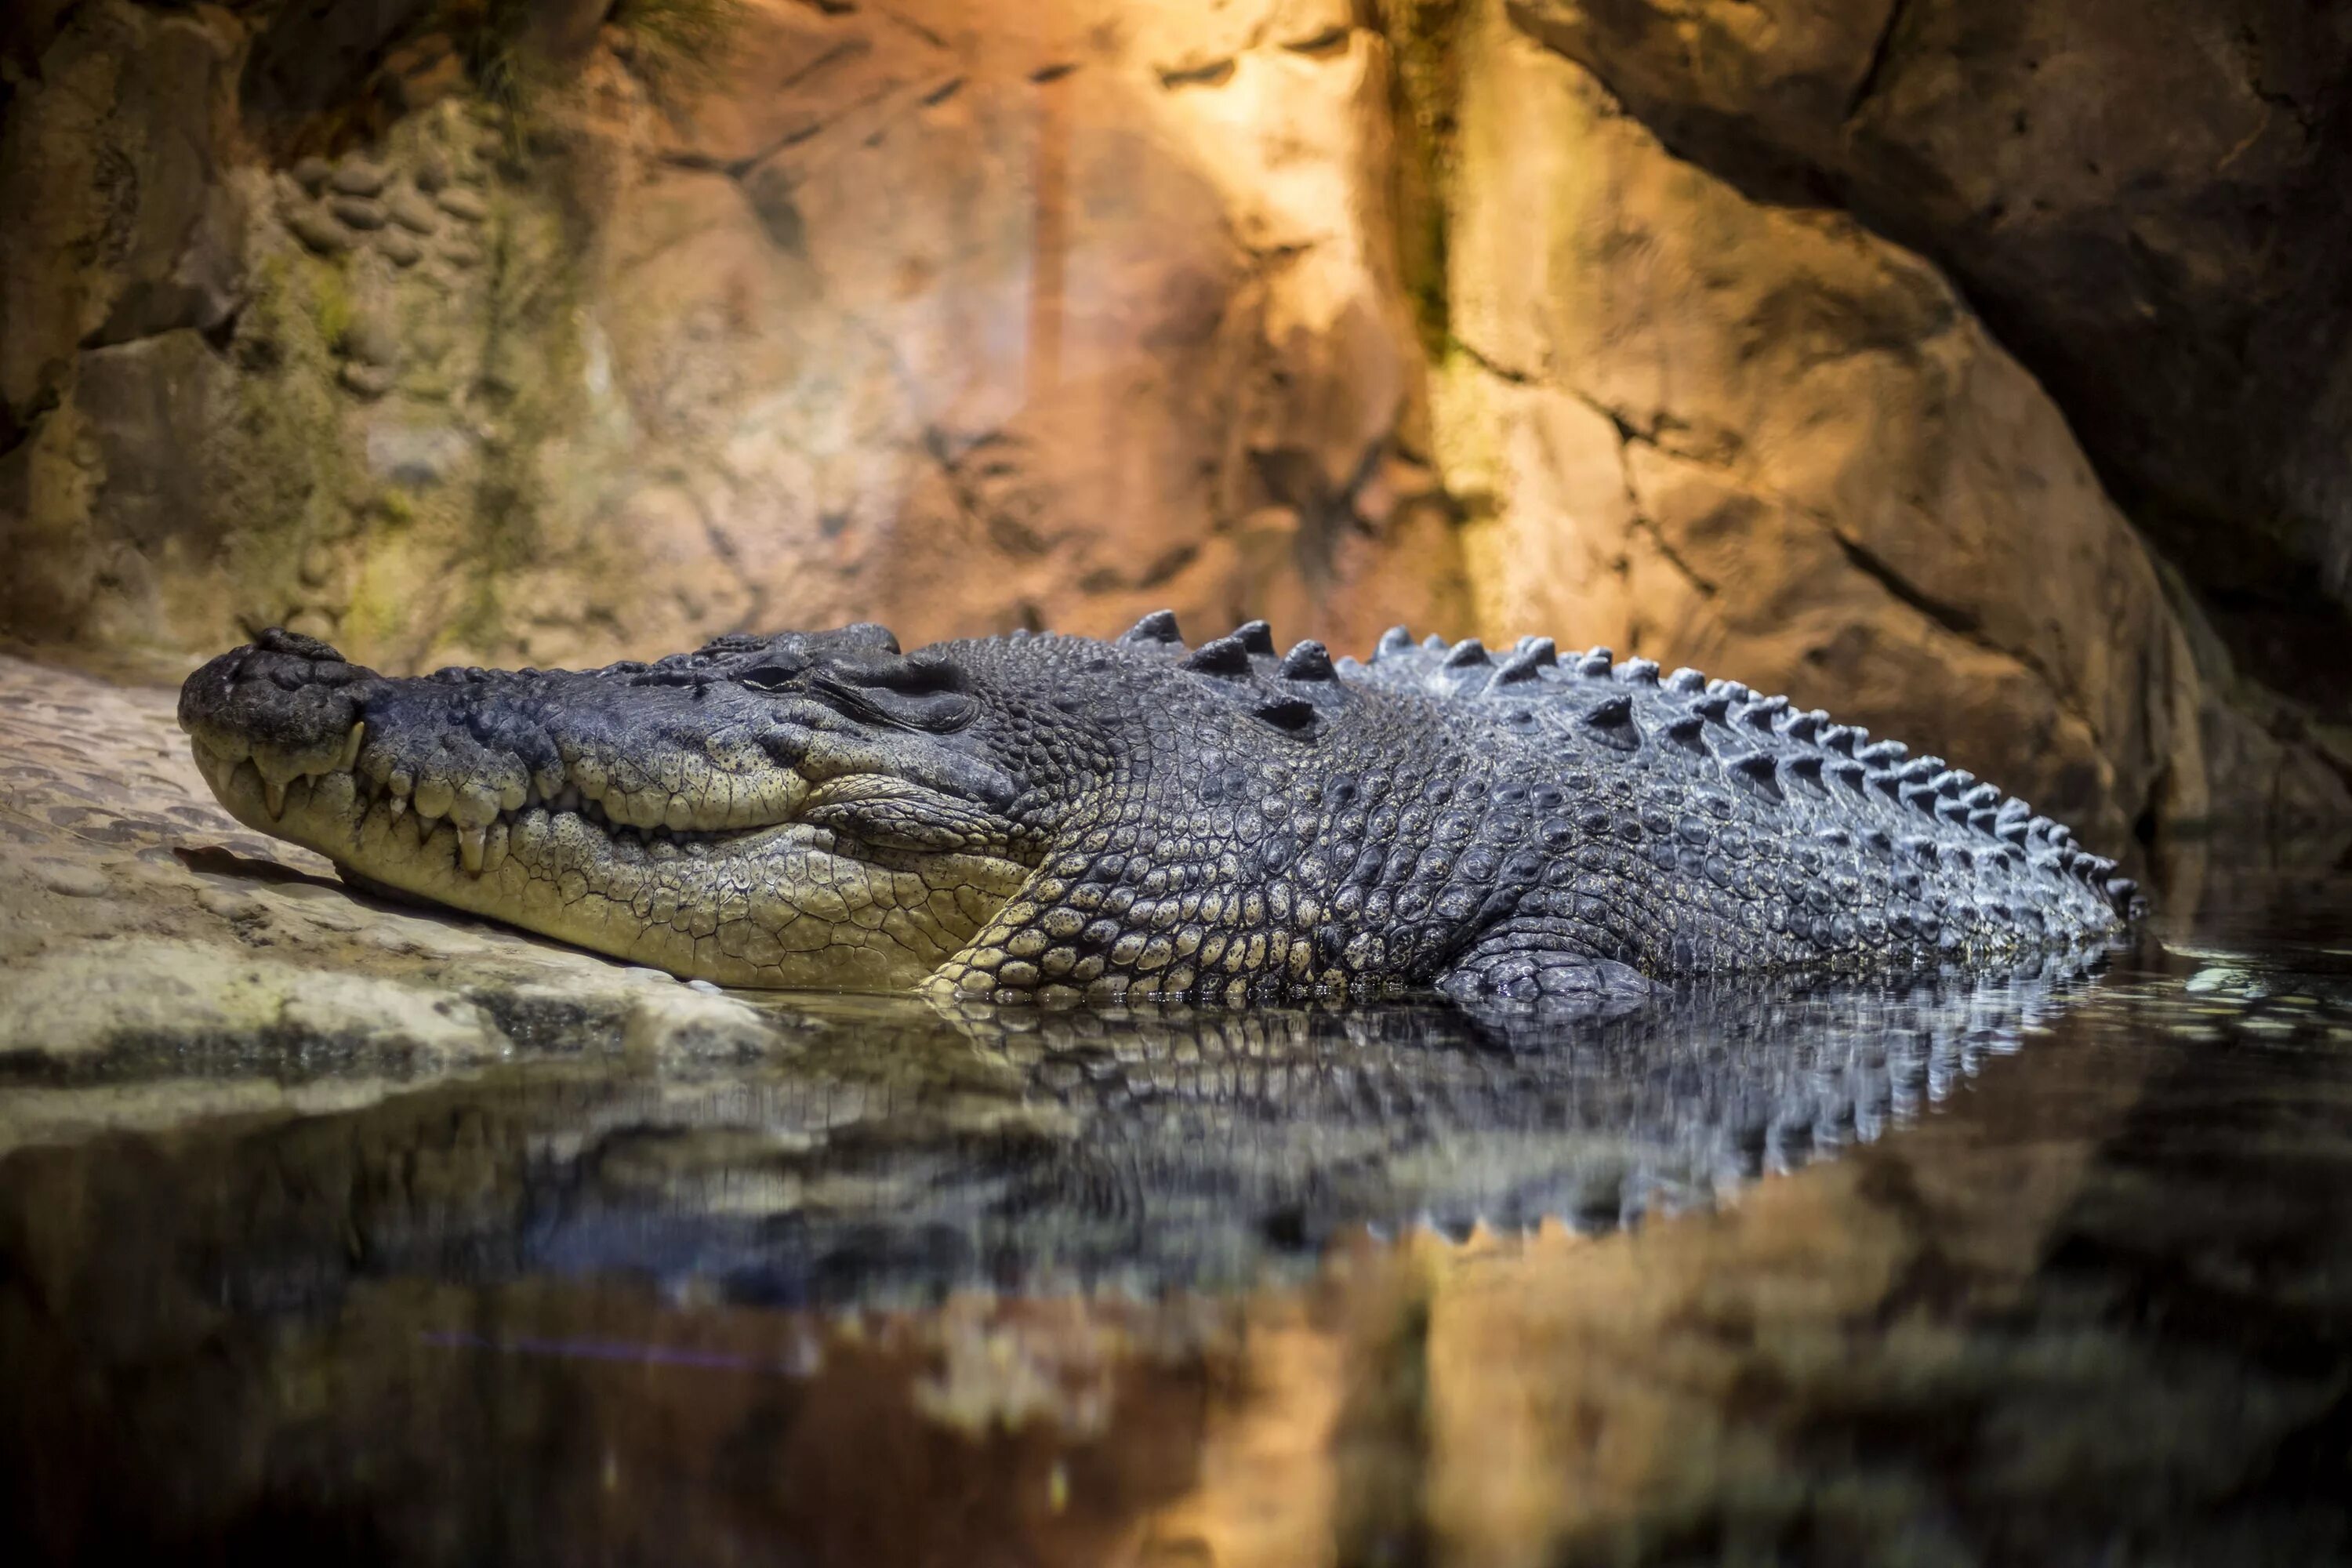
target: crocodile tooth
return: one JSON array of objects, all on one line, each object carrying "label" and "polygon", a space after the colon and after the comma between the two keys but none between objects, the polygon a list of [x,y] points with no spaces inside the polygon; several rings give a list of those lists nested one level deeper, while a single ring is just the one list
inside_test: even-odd
[{"label": "crocodile tooth", "polygon": [[413,793],[413,804],[421,817],[430,820],[446,816],[455,802],[455,792],[449,784],[440,780],[419,780]]},{"label": "crocodile tooth", "polygon": [[484,869],[486,828],[478,826],[460,826],[457,830],[460,857],[466,870],[478,878]]},{"label": "crocodile tooth", "polygon": [[395,791],[390,794],[387,806],[390,820],[396,823],[402,820],[407,813],[410,804],[407,795]]},{"label": "crocodile tooth", "polygon": [[261,779],[266,806],[272,820],[281,819],[286,805],[287,785],[285,782],[273,779],[263,773]]},{"label": "crocodile tooth", "polygon": [[365,724],[362,721],[354,722],[349,731],[335,771],[349,771],[355,765],[364,739]]},{"label": "crocodile tooth", "polygon": [[484,784],[468,783],[455,789],[446,815],[459,826],[475,828],[486,827],[499,814],[501,808],[501,797]]},{"label": "crocodile tooth", "polygon": [[508,824],[502,821],[492,825],[487,829],[483,847],[482,871],[486,874],[495,874],[507,859],[510,846],[510,830]]}]

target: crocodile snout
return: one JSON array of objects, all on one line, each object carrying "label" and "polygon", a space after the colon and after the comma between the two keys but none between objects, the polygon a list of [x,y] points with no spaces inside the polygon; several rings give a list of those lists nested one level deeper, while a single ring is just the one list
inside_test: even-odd
[{"label": "crocodile snout", "polygon": [[180,725],[209,757],[226,769],[249,760],[273,799],[280,799],[290,780],[351,769],[363,739],[362,705],[369,689],[382,679],[344,660],[336,649],[316,639],[272,627],[250,644],[210,660],[183,684],[178,710]]}]

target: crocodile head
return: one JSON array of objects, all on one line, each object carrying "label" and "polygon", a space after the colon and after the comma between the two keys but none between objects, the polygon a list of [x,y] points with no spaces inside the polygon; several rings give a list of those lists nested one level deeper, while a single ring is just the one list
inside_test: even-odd
[{"label": "crocodile head", "polygon": [[918,983],[969,942],[1020,886],[1042,854],[1054,805],[1024,784],[1034,730],[975,695],[968,670],[930,650],[905,656],[885,628],[865,625],[824,633],[722,638],[690,655],[588,671],[451,669],[407,679],[354,667],[324,642],[278,630],[211,661],[185,681],[178,712],[205,780],[245,824],[329,856],[352,879],[500,920],[634,962],[735,984],[893,990]]}]

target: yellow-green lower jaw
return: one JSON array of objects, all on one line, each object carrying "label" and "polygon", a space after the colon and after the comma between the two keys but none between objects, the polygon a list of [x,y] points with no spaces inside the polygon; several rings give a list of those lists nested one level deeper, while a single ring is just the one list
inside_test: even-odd
[{"label": "yellow-green lower jaw", "polygon": [[636,963],[735,986],[893,991],[916,986],[969,942],[1023,883],[1025,868],[991,854],[877,851],[810,822],[780,821],[708,831],[675,830],[643,804],[540,797],[535,790],[415,789],[368,779],[352,766],[360,749],[358,728],[334,757],[226,756],[196,736],[195,760],[216,795],[240,822],[316,850],[364,880]]}]

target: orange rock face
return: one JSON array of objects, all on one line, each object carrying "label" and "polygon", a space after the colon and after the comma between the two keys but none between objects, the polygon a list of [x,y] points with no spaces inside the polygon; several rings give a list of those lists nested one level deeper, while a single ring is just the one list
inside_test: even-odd
[{"label": "orange rock face", "polygon": [[[34,61],[0,128],[0,616],[16,640],[181,662],[273,621],[320,634],[374,665],[586,661],[663,652],[730,629],[886,619],[909,642],[1027,626],[1105,633],[1168,604],[1200,635],[1251,616],[1360,651],[1385,626],[1612,646],[1785,690],[2020,789],[2116,847],[2131,825],[2352,816],[2328,731],[2242,680],[2195,604],[2106,494],[2061,412],[1932,265],[1831,209],[1779,205],[1670,152],[1587,68],[1570,6],[1398,5],[1376,23],[1342,0],[854,6],[756,0],[612,9],[548,3],[507,36],[465,8],[163,13],[120,1],[16,25],[8,49]],[[1829,63],[1715,83],[1791,124],[1880,21],[1834,5],[1772,44]]]}]

